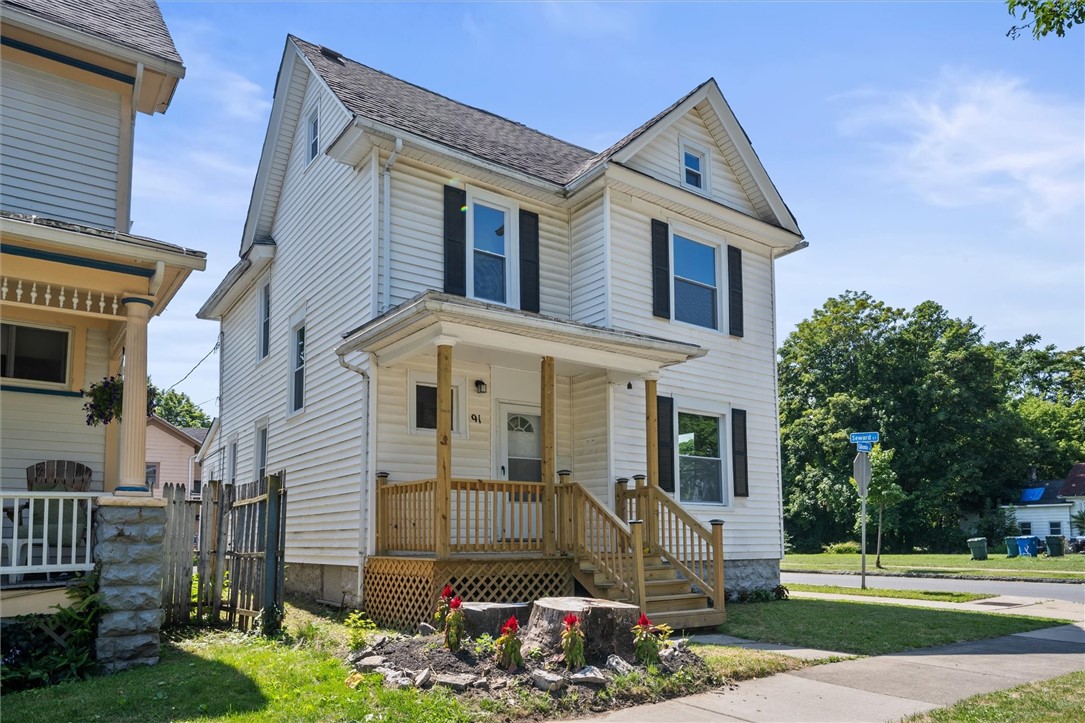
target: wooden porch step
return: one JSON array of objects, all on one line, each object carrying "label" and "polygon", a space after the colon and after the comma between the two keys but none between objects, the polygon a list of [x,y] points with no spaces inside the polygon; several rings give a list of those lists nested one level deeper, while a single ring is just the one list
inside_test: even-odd
[{"label": "wooden porch step", "polygon": [[664,613],[707,608],[708,596],[697,593],[681,593],[675,594],[648,596],[645,607],[648,614]]},{"label": "wooden porch step", "polygon": [[664,595],[685,594],[693,593],[691,583],[687,580],[674,578],[673,575],[671,579],[650,580],[652,579],[645,580],[645,592],[649,599]]},{"label": "wooden porch step", "polygon": [[685,629],[713,627],[723,624],[726,620],[726,612],[705,607],[696,609],[670,612],[663,612],[652,615],[652,623],[665,623],[669,625],[676,631]]}]

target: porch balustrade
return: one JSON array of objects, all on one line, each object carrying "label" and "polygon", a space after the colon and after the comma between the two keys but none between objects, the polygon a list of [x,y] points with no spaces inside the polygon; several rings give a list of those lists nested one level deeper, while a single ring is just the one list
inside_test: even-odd
[{"label": "porch balustrade", "polygon": [[101,493],[53,492],[0,492],[3,512],[2,518],[3,532],[0,538],[0,575],[7,582],[21,582],[26,575],[36,573],[56,574],[91,570],[94,566],[93,549],[93,515],[96,499]]},{"label": "porch balustrade", "polygon": [[117,294],[66,285],[44,283],[40,281],[3,276],[0,280],[0,301],[37,308],[46,308],[84,315],[123,317],[125,313],[122,302]]}]

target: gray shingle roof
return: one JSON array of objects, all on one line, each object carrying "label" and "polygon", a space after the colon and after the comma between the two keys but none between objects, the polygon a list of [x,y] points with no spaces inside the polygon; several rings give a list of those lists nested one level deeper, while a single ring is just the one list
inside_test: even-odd
[{"label": "gray shingle roof", "polygon": [[403,130],[492,162],[553,183],[564,184],[578,176],[598,156],[594,152],[486,111],[466,105],[343,57],[330,56],[321,51],[321,47],[291,36],[292,40],[344,105],[351,113]]},{"label": "gray shingle roof", "polygon": [[182,60],[174,44],[159,8],[155,0],[2,0],[3,7],[21,10],[47,20],[165,60],[181,64]]}]

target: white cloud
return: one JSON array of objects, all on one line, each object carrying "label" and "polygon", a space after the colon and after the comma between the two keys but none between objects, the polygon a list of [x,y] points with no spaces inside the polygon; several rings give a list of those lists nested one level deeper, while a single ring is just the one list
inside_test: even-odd
[{"label": "white cloud", "polygon": [[1085,144],[1082,133],[1083,107],[1064,98],[1031,90],[1020,78],[947,69],[923,88],[897,91],[864,91],[848,97],[855,105],[839,126],[842,133],[869,140],[880,158],[876,173],[902,183],[928,203],[940,207],[1002,206],[1028,228],[1041,229],[1053,218],[1080,214],[1085,190]]}]

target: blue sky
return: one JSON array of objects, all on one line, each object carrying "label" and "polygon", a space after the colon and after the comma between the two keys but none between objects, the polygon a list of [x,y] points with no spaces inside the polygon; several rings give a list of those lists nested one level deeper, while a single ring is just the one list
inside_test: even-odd
[{"label": "blue sky", "polygon": [[[170,386],[186,375],[215,344],[217,324],[196,320],[194,314],[235,260],[287,32],[334,49],[360,62],[594,150],[603,149],[709,77],[715,77],[811,246],[777,262],[778,341],[828,298],[849,290],[863,290],[894,306],[908,307],[932,298],[958,317],[972,317],[990,340],[1011,340],[1032,332],[1064,349],[1085,344],[1085,28],[1073,28],[1066,38],[1005,38],[1012,21],[1002,2],[791,3],[530,3],[428,4],[159,2],[188,71],[166,116],[139,117],[135,151],[133,232],[207,251],[208,271],[192,276],[166,312],[151,325],[150,373],[159,386]],[[218,355],[213,354],[178,388],[216,414]]]}]

